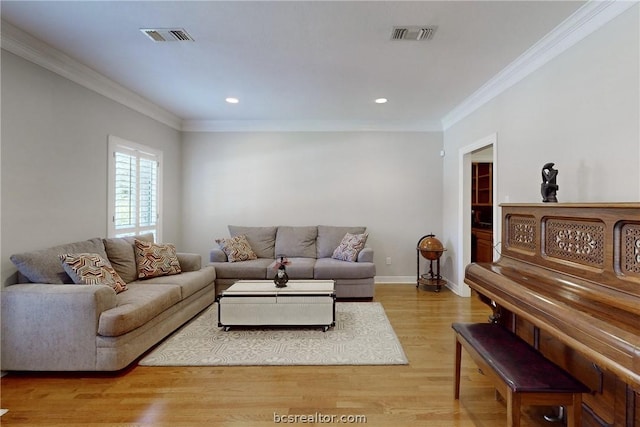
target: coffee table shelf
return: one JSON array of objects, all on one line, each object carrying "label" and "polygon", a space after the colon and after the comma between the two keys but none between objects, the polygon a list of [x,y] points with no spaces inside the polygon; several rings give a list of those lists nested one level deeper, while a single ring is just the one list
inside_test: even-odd
[{"label": "coffee table shelf", "polygon": [[242,280],[237,282],[218,296],[218,326],[223,327],[225,331],[234,326],[259,326],[263,327],[288,326],[296,326],[321,327],[325,332],[331,327],[335,326],[335,284],[333,280],[290,280],[285,288],[276,288],[272,280]]}]

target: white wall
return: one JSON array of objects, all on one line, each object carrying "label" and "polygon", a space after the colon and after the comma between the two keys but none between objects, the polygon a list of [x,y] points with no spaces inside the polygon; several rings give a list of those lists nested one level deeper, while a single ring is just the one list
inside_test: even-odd
[{"label": "white wall", "polygon": [[541,167],[548,162],[554,162],[559,172],[558,178],[559,190],[557,195],[560,202],[640,201],[640,131],[639,42],[638,9],[636,5],[461,121],[444,131],[444,144],[447,154],[444,164],[443,232],[453,249],[445,253],[445,275],[460,284],[463,278],[456,275],[455,266],[461,250],[455,245],[458,240],[458,179],[461,173],[458,169],[458,152],[460,148],[471,144],[490,134],[497,133],[499,182],[494,197],[496,202],[540,202]]},{"label": "white wall", "polygon": [[[627,201],[640,199],[639,46],[638,10],[635,6],[478,110],[442,133],[367,132],[239,133],[181,133],[2,50],[1,244],[0,251],[2,284],[15,271],[8,258],[13,253],[106,234],[107,174],[107,134],[111,134],[164,150],[164,241],[177,242],[179,249],[197,252],[206,257],[216,237],[227,236],[226,224],[266,225],[279,224],[304,225],[308,224],[367,225],[370,233],[370,244],[375,250],[379,277],[409,277],[415,275],[415,245],[419,237],[433,231],[448,248],[443,257],[443,274],[455,283],[462,282],[455,268],[458,249],[458,149],[496,132],[499,144],[497,169],[500,179],[495,197],[498,202],[539,202],[540,168],[551,160],[559,170],[559,201]],[[443,143],[447,156],[438,157]],[[385,265],[385,257],[392,257],[392,266]]]},{"label": "white wall", "polygon": [[[365,225],[369,232],[368,245],[374,249],[378,276],[415,276],[416,243],[421,236],[430,232],[441,233],[442,160],[439,154],[442,147],[442,133],[380,132],[265,132],[261,133],[185,133],[183,137],[184,203],[183,239],[188,249],[207,257],[215,238],[228,236],[227,225]],[[385,264],[386,257],[393,257],[391,266]]]},{"label": "white wall", "polygon": [[100,95],[3,50],[1,60],[2,105],[1,156],[1,248],[0,253],[3,285],[10,281],[15,269],[9,259],[11,254],[94,237],[105,237],[107,230],[107,135],[111,134],[161,149],[164,153],[164,240],[179,243],[181,215],[180,202],[181,176],[180,133]]}]

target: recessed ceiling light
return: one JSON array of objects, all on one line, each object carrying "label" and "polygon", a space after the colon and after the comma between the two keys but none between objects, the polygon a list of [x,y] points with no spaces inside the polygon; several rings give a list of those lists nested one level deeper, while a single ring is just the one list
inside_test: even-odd
[{"label": "recessed ceiling light", "polygon": [[226,102],[231,104],[235,104],[239,103],[239,99],[237,98],[231,97],[227,97],[225,100]]},{"label": "recessed ceiling light", "polygon": [[387,98],[377,98],[376,100],[375,98],[375,103],[379,104],[383,104],[388,102]]}]

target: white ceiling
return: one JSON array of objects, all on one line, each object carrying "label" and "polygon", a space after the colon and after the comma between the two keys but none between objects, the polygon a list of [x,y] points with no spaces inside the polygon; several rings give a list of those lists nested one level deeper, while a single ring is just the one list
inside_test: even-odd
[{"label": "white ceiling", "polygon": [[[193,122],[225,123],[262,122],[392,123],[410,129],[439,127],[443,117],[583,5],[584,1],[475,1],[41,1],[1,1],[2,20],[23,30],[186,121]],[[392,27],[403,25],[435,25],[438,29],[431,41],[390,41]],[[140,28],[183,27],[196,41],[154,43],[141,33]],[[227,104],[224,99],[231,96],[241,99],[237,105]],[[372,102],[379,97],[389,98],[388,104],[379,105]]]}]

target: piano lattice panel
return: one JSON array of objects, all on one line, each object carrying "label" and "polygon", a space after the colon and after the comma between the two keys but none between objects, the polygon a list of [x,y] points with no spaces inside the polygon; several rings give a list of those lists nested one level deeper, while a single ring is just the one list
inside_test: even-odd
[{"label": "piano lattice panel", "polygon": [[622,242],[623,246],[622,255],[622,272],[628,274],[640,274],[640,224],[625,224],[622,228]]},{"label": "piano lattice panel", "polygon": [[582,221],[555,219],[546,219],[544,227],[545,233],[544,252],[547,256],[579,263],[584,265],[602,268],[604,265],[604,252],[605,226],[603,223],[594,221]]},{"label": "piano lattice panel", "polygon": [[533,253],[536,251],[536,222],[535,217],[514,215],[510,215],[508,218],[508,243],[510,248],[518,249]]}]

